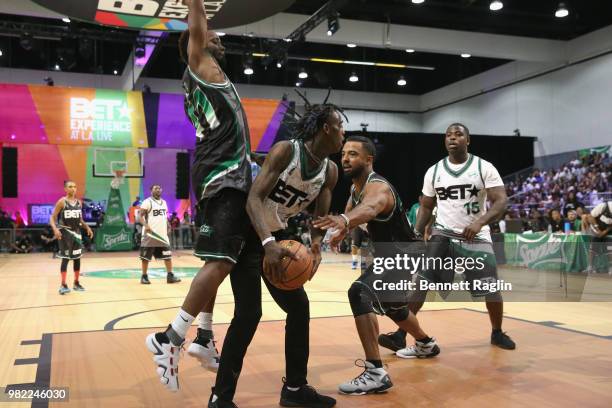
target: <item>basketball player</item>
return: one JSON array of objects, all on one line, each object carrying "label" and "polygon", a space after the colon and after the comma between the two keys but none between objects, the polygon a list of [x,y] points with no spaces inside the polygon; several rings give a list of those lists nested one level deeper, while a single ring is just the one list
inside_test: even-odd
[{"label": "basketball player", "polygon": [[[314,204],[314,216],[325,216],[329,211],[333,189],[336,185],[338,174],[337,165],[328,159],[329,155],[339,152],[342,147],[344,132],[340,109],[331,104],[310,105],[306,99],[306,111],[297,124],[297,138],[291,141],[283,141],[275,144],[269,153],[258,176],[255,180],[247,202],[247,211],[265,252],[264,262],[274,278],[280,278],[283,272],[280,268],[283,251],[277,240],[285,239],[283,232],[288,226],[287,220]],[[285,331],[286,380],[281,391],[280,405],[291,407],[333,407],[336,403],[335,399],[318,394],[307,382],[307,366],[309,354],[309,299],[303,287],[289,291],[277,289],[262,273],[262,279],[276,303],[287,313]],[[325,231],[311,227],[313,266],[311,279],[321,262],[320,250]],[[252,298],[253,308],[260,307],[261,299]]]},{"label": "basketball player", "polygon": [[[488,223],[501,219],[506,209],[507,198],[503,182],[496,168],[490,163],[469,153],[470,135],[467,126],[456,122],[446,129],[445,142],[448,156],[429,168],[424,178],[423,197],[417,219],[416,228],[417,232],[423,234],[432,214],[433,209],[437,206],[437,214],[427,246],[426,257],[434,258],[459,257],[484,257],[484,268],[465,271],[464,278],[469,282],[472,296],[476,298],[484,297],[492,326],[491,344],[507,350],[515,349],[515,342],[502,331],[503,309],[502,294],[498,291],[487,291],[477,290],[474,286],[475,281],[497,281],[497,272]],[[419,273],[421,277],[431,282],[453,282],[455,271],[432,268]],[[398,356],[407,357],[417,356],[424,352],[424,346],[417,340],[416,345],[396,351]],[[421,308],[424,302],[426,292],[416,290],[409,309],[416,314]],[[489,210],[484,209],[487,198],[492,204]]]},{"label": "basketball player", "polygon": [[149,263],[154,255],[157,260],[164,260],[167,274],[167,283],[171,284],[182,281],[174,275],[172,271],[172,263],[171,259],[172,255],[168,235],[168,218],[167,220],[168,209],[166,201],[161,198],[162,188],[158,183],[151,186],[151,196],[144,200],[141,205],[139,212],[140,217],[143,228],[140,251],[140,256],[142,268],[141,284],[150,284],[147,273]]},{"label": "basketball player", "polygon": [[[147,347],[153,354],[160,380],[171,392],[179,389],[178,374],[179,351],[189,328],[197,315],[204,310],[212,311],[217,288],[229,274],[235,301],[234,315],[224,341],[223,354],[218,369],[216,384],[208,404],[210,408],[235,406],[232,402],[237,380],[242,367],[242,359],[251,340],[261,316],[261,307],[253,308],[242,300],[260,291],[261,243],[248,221],[246,202],[251,183],[250,139],[246,115],[237,92],[219,65],[224,59],[224,49],[217,34],[208,30],[206,14],[201,0],[183,0],[189,9],[188,30],[181,35],[178,46],[183,60],[188,65],[183,78],[185,94],[185,110],[196,131],[196,145],[191,175],[195,195],[198,200],[196,220],[199,231],[194,253],[206,262],[192,282],[188,293],[176,317],[164,332],[150,334],[146,340]],[[195,339],[209,349],[214,348],[213,340],[199,337]],[[295,257],[286,249],[282,256]]]},{"label": "basketball player", "polygon": [[66,283],[67,267],[70,260],[73,261],[74,280],[73,285],[73,290],[78,291],[83,291],[86,289],[79,283],[80,265],[80,261],[83,247],[82,243],[81,228],[85,229],[90,240],[93,236],[93,232],[89,226],[85,223],[82,217],[82,204],[76,197],[76,183],[68,179],[64,184],[65,197],[60,198],[56,204],[49,222],[55,236],[58,240],[59,244],[59,252],[58,256],[61,260],[61,285],[59,290],[60,296],[70,292]]},{"label": "basketball player", "polygon": [[[371,140],[362,136],[350,136],[342,149],[342,163],[344,174],[352,179],[351,195],[347,204],[345,213],[337,216],[328,215],[317,219],[314,223],[315,227],[328,230],[332,229],[337,231],[332,239],[331,246],[336,246],[351,229],[366,223],[375,256],[380,256],[384,249],[380,243],[395,243],[398,249],[413,241],[415,237],[406,217],[399,195],[388,181],[373,171],[373,163],[375,156],[375,146]],[[351,285],[348,294],[357,329],[366,357],[363,366],[364,370],[359,376],[339,386],[339,391],[344,394],[360,395],[384,392],[393,386],[389,375],[383,367],[377,342],[379,332],[377,318],[375,313],[387,315],[400,327],[411,334],[429,348],[428,358],[439,354],[440,350],[435,341],[422,330],[414,314],[409,313],[407,299],[402,302],[384,302],[372,289],[373,281],[377,276],[370,267]]]}]

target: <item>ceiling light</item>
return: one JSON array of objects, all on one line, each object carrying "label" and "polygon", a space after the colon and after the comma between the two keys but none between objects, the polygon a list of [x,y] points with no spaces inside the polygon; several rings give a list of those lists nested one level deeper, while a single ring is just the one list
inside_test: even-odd
[{"label": "ceiling light", "polygon": [[115,70],[113,70],[113,74],[116,75],[118,74],[118,72],[115,68]]},{"label": "ceiling light", "polygon": [[462,53],[461,56],[463,58],[470,58],[471,56],[471,54],[467,53]]},{"label": "ceiling light", "polygon": [[0,56],[4,55],[3,54],[3,52],[1,49],[0,51]]},{"label": "ceiling light", "polygon": [[344,63],[347,64],[356,65],[360,65],[373,66],[377,64],[373,62],[363,61],[357,61],[345,60]]},{"label": "ceiling light", "polygon": [[420,4],[424,3],[425,0],[412,0],[412,3],[415,4]]},{"label": "ceiling light", "polygon": [[397,82],[397,85],[400,86],[405,86],[407,82],[403,76],[401,76]]},{"label": "ceiling light", "polygon": [[70,23],[71,21],[68,17],[64,17],[63,19],[62,17],[62,21],[65,23]]},{"label": "ceiling light", "polygon": [[555,13],[555,17],[559,18],[563,18],[568,16],[569,14],[569,12],[567,8],[565,3],[561,2],[558,7],[558,8]]},{"label": "ceiling light", "polygon": [[413,49],[406,49],[406,52],[409,53],[413,53],[416,51]]},{"label": "ceiling light", "polygon": [[217,37],[222,37],[226,35],[226,33],[224,32],[217,32],[215,33],[219,36]]},{"label": "ceiling light", "polygon": [[353,82],[357,82],[359,81],[359,77],[357,76],[355,72],[353,72],[349,78],[349,81],[355,83]]},{"label": "ceiling light", "polygon": [[490,10],[495,11],[501,10],[503,8],[503,4],[501,1],[497,0],[493,1],[492,1],[489,6]]},{"label": "ceiling light", "polygon": [[276,64],[277,68],[280,68],[278,69],[282,68],[282,63],[281,62],[277,62]]},{"label": "ceiling light", "polygon": [[292,39],[290,38],[285,38],[282,40],[289,43],[290,42],[292,42]]},{"label": "ceiling light", "polygon": [[349,48],[353,48],[357,47],[357,45],[353,43],[348,43],[347,46]]},{"label": "ceiling light", "polygon": [[306,79],[308,78],[308,74],[303,68],[298,75],[299,78],[302,79]]},{"label": "ceiling light", "polygon": [[55,64],[54,68],[57,72],[58,70],[59,72],[60,68],[59,64]]},{"label": "ceiling light", "polygon": [[244,71],[243,71],[245,75],[251,75],[255,72],[254,71],[251,67],[247,65],[246,67],[245,65]]},{"label": "ceiling light", "polygon": [[299,82],[296,82],[295,86],[297,87],[301,87],[302,83],[298,81]]}]

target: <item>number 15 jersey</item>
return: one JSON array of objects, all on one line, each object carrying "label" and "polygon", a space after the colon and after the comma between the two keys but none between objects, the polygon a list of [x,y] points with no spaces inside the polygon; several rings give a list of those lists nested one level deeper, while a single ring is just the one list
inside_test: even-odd
[{"label": "number 15 jersey", "polygon": [[[460,164],[452,164],[447,156],[426,171],[422,192],[425,196],[437,198],[437,216],[433,227],[434,232],[448,237],[461,239],[463,230],[486,212],[486,189],[505,185],[502,180],[496,168],[490,163],[477,156],[468,153],[468,160]],[[491,242],[489,226],[484,226],[476,237],[476,240]]]}]

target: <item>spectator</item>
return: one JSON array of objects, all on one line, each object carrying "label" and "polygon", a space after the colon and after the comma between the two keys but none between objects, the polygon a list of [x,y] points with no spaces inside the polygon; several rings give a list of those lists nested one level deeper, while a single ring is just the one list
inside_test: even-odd
[{"label": "spectator", "polygon": [[30,253],[32,250],[32,243],[29,237],[25,234],[18,232],[16,235],[15,242],[11,246],[11,253]]},{"label": "spectator", "polygon": [[561,217],[560,211],[557,209],[553,209],[549,211],[549,222],[548,231],[554,233],[559,232],[563,232],[564,230],[564,225],[563,220]]},{"label": "spectator", "polygon": [[187,245],[191,245],[193,240],[192,231],[192,223],[190,215],[188,212],[184,212],[183,217],[181,228],[182,232],[182,235],[183,247],[186,247]]},{"label": "spectator", "polygon": [[574,210],[569,210],[567,216],[567,220],[566,220],[570,225],[570,231],[577,232],[581,231],[581,221],[582,220],[577,217],[577,212]]},{"label": "spectator", "polygon": [[528,229],[534,232],[539,232],[546,231],[548,226],[540,211],[534,208],[529,213],[528,225]]},{"label": "spectator", "polygon": [[140,207],[141,203],[141,200],[139,196],[138,195],[135,199],[135,200],[132,204],[133,207]]},{"label": "spectator", "polygon": [[576,194],[573,190],[573,187],[570,187],[570,191],[568,192],[565,200],[564,211],[564,212],[567,217],[570,210],[575,210],[579,207],[583,207],[584,205],[577,199]]},{"label": "spectator", "polygon": [[47,227],[47,229],[41,233],[40,237],[43,245],[43,251],[48,252],[52,252],[55,259],[58,249],[58,241],[53,232],[51,227]]},{"label": "spectator", "polygon": [[180,220],[178,217],[176,212],[173,212],[170,218],[169,223],[173,238],[173,246],[176,250],[178,248],[179,244],[178,245],[179,237]]},{"label": "spectator", "polygon": [[23,228],[26,226],[24,221],[19,211],[15,212],[14,228],[17,229]]}]

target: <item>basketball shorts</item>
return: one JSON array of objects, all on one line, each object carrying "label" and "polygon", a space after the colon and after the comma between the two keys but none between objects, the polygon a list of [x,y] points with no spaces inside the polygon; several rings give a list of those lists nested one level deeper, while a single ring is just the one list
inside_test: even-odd
[{"label": "basketball shorts", "polygon": [[[417,277],[433,283],[453,283],[456,274],[468,283],[470,292],[473,297],[480,297],[495,293],[497,290],[490,291],[480,288],[496,287],[496,285],[489,285],[498,281],[496,258],[490,242],[467,242],[440,235],[434,235],[427,243],[425,256],[430,266],[417,273]],[[449,292],[442,291],[441,296],[446,297]]]},{"label": "basketball shorts", "polygon": [[60,230],[62,237],[58,243],[59,250],[58,255],[59,258],[73,260],[81,258],[83,249],[82,240],[82,236],[79,232],[75,232],[67,228],[61,228]]},{"label": "basketball shorts", "polygon": [[255,232],[251,225],[250,219],[246,211],[247,193],[235,189],[225,188],[213,197],[204,198],[198,203],[195,222],[197,231],[197,237],[194,255],[205,261],[223,260],[236,264],[244,248],[248,241],[259,241]]},{"label": "basketball shorts", "polygon": [[171,248],[166,246],[167,247],[140,247],[140,259],[148,261],[151,261],[154,256],[158,260],[167,260],[172,258],[172,253]]}]

